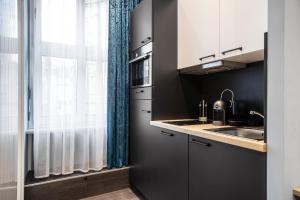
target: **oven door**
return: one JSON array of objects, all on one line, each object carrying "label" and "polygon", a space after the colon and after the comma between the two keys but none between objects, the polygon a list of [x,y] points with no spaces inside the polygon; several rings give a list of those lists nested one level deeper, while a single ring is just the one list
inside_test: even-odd
[{"label": "oven door", "polygon": [[149,53],[138,57],[134,59],[129,62],[130,66],[130,71],[131,87],[133,88],[140,87],[144,87],[151,86],[152,84],[152,53]]}]

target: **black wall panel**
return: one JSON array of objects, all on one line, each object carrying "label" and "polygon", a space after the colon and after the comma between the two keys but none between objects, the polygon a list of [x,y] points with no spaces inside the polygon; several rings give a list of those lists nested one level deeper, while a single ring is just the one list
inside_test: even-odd
[{"label": "black wall panel", "polygon": [[[235,97],[236,102],[243,108],[241,114],[246,118],[252,118],[249,115],[249,110],[254,110],[259,112],[264,113],[265,84],[264,71],[264,62],[258,62],[254,63],[248,64],[248,67],[243,69],[231,71],[223,72],[201,76],[191,75],[181,75],[181,80],[185,93],[185,100],[191,117],[198,117],[198,104],[202,98],[208,101],[208,117],[212,119],[212,110],[213,104],[216,100],[220,99],[220,95],[223,90],[227,88],[233,90]],[[231,93],[224,93],[224,100],[228,101],[231,97]]]}]

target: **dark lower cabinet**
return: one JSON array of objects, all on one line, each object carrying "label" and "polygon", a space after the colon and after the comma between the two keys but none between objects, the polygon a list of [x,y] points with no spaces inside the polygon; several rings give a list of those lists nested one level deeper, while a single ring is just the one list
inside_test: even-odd
[{"label": "dark lower cabinet", "polygon": [[153,147],[151,143],[152,133],[152,127],[150,126],[151,114],[151,100],[147,100],[135,99],[132,98],[130,104],[130,153],[129,158],[131,167],[129,172],[130,176],[130,184],[141,193],[142,193],[145,198],[150,199],[152,186],[150,179],[152,173],[149,168],[151,164],[151,159],[148,158],[151,154]]},{"label": "dark lower cabinet", "polygon": [[188,200],[188,135],[176,132],[158,128],[155,128],[153,133],[151,141],[153,145],[151,155],[152,163],[150,167],[151,169],[152,193],[151,200]]},{"label": "dark lower cabinet", "polygon": [[190,136],[189,141],[189,199],[192,200],[266,200],[266,154],[237,147],[225,144],[196,137]]},{"label": "dark lower cabinet", "polygon": [[150,200],[266,200],[266,154],[222,143],[188,135],[161,128],[154,127],[150,125],[152,100],[131,99],[130,124],[130,184],[142,194],[145,199]]}]

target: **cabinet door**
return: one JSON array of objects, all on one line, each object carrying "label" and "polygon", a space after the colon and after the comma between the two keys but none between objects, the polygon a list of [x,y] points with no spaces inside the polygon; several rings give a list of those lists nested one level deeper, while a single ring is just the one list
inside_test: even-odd
[{"label": "cabinet door", "polygon": [[236,147],[229,145],[191,136],[189,140],[189,194],[190,200],[218,200],[222,199],[227,200],[266,200],[266,158],[265,154]]},{"label": "cabinet door", "polygon": [[152,200],[188,200],[188,135],[175,132],[163,129],[156,128],[152,138],[153,142],[152,155],[152,167],[153,171],[152,175],[153,187],[153,193]]},{"label": "cabinet door", "polygon": [[151,192],[150,189],[151,187],[149,167],[149,152],[150,154],[153,147],[150,142],[152,132],[151,131],[150,121],[151,119],[151,100],[131,100],[130,111],[130,158],[129,156],[131,166],[130,171],[130,183],[143,194],[146,198],[150,199]]},{"label": "cabinet door", "polygon": [[[263,60],[264,38],[264,33],[267,32],[267,10],[268,0],[248,0],[244,1],[238,0],[221,0],[220,3],[220,53],[221,58],[229,58],[234,57],[230,60],[237,61],[248,62],[252,62],[260,60]],[[243,56],[236,57],[233,56],[243,54]]]},{"label": "cabinet door", "polygon": [[178,0],[178,68],[183,68],[191,66],[197,65],[215,60],[219,58],[219,0]]},{"label": "cabinet door", "polygon": [[131,37],[130,41],[131,45],[131,50],[135,50],[140,47],[144,45],[152,40],[152,0],[143,0],[131,13],[130,20],[131,18],[130,33]]}]

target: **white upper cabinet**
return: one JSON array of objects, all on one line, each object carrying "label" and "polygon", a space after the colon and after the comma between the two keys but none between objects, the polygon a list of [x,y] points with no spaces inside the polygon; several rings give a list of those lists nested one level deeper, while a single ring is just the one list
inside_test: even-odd
[{"label": "white upper cabinet", "polygon": [[178,68],[183,68],[191,66],[197,65],[219,59],[219,0],[178,0]]},{"label": "white upper cabinet", "polygon": [[220,0],[220,58],[222,59],[242,62],[246,63],[261,60],[263,60],[264,51],[264,33],[267,32],[267,12],[268,0]]},{"label": "white upper cabinet", "polygon": [[221,59],[246,63],[258,61],[264,59],[264,33],[267,32],[267,12],[268,0],[178,0],[178,69],[202,64]]}]

